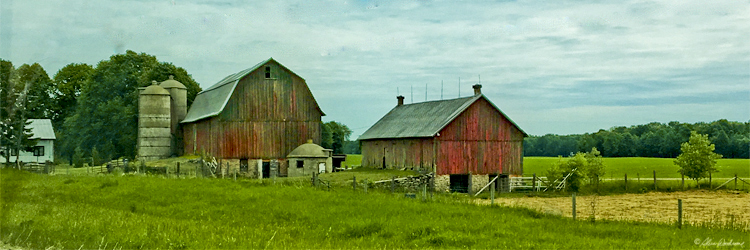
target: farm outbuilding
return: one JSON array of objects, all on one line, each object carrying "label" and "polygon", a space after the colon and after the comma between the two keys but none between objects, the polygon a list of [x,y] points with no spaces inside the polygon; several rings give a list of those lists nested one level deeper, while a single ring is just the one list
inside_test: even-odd
[{"label": "farm outbuilding", "polygon": [[326,149],[316,144],[311,140],[308,140],[305,144],[301,145],[289,153],[286,157],[289,163],[289,167],[287,170],[287,176],[292,177],[308,175],[312,174],[313,172],[320,173],[328,173],[332,172],[332,149]]},{"label": "farm outbuilding", "polygon": [[358,138],[362,147],[362,166],[379,168],[412,169],[435,174],[435,188],[444,191],[455,191],[466,192],[480,188],[498,175],[502,178],[523,175],[523,139],[528,135],[485,96],[481,92],[481,85],[473,85],[475,95],[469,97],[445,100],[430,101],[404,105],[402,96],[397,97],[397,105],[363,134]]},{"label": "farm outbuilding", "polygon": [[310,139],[315,143],[321,143],[321,118],[324,114],[313,96],[304,79],[271,58],[252,67],[230,75],[198,94],[188,111],[185,119],[181,122],[183,134],[184,152],[188,154],[199,154],[204,153],[228,163],[231,169],[237,169],[243,174],[260,178],[274,176],[285,176],[288,168],[287,154]]},{"label": "farm outbuilding", "polygon": [[[30,123],[27,128],[31,129],[32,136],[28,139],[37,140],[37,142],[32,151],[30,151],[10,152],[10,156],[9,161],[14,162],[17,160],[21,162],[32,162],[43,163],[47,161],[54,162],[54,143],[56,138],[52,124],[50,119],[29,119]],[[2,152],[0,155],[0,162],[4,163],[6,160],[5,156],[7,152]]]}]

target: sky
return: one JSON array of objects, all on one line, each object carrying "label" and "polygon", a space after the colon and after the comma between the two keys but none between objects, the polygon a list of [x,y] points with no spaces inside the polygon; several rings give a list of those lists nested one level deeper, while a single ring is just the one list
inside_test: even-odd
[{"label": "sky", "polygon": [[282,0],[278,1],[176,0],[68,0],[64,1],[2,0],[0,4],[0,57],[16,65],[40,63],[51,77],[62,67],[71,63],[94,64],[128,50],[146,53],[185,69],[205,89],[227,76],[272,57],[305,79],[325,115],[323,121],[338,121],[352,128],[354,140],[396,105],[396,95],[404,95],[407,103],[463,97],[473,94],[471,85],[482,83],[482,93],[529,135],[591,133],[603,129],[656,122],[709,122],[721,119],[750,122],[750,2],[735,0],[704,1],[690,0],[656,1],[341,1]]}]

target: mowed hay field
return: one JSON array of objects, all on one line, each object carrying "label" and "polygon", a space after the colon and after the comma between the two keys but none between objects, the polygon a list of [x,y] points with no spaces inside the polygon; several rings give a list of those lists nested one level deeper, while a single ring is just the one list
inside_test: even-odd
[{"label": "mowed hay field", "polygon": [[[653,171],[656,171],[657,178],[679,178],[682,176],[678,173],[679,167],[674,164],[674,158],[657,158],[635,157],[625,157],[621,158],[603,158],[606,174],[601,178],[608,179],[606,178],[622,179],[626,173],[629,179],[634,180],[639,177],[643,179],[653,178]],[[716,166],[718,171],[712,174],[712,178],[732,178],[736,173],[738,177],[745,178],[750,178],[750,159],[718,159]],[[547,170],[558,161],[558,157],[524,157],[524,176],[531,176],[535,173],[539,176],[545,176]]]},{"label": "mowed hay field", "polygon": [[[678,214],[678,199],[683,199],[683,220],[685,224],[712,226],[719,227],[728,226],[750,231],[750,193],[745,192],[724,190],[718,191],[693,190],[681,192],[652,192],[641,194],[623,194],[602,196],[592,195],[576,196],[576,215],[578,219],[584,220],[597,219],[667,223],[676,223]],[[572,197],[522,197],[506,198],[502,197],[495,200],[499,205],[514,207],[523,207],[533,209],[545,213],[555,214],[572,218]],[[478,200],[483,204],[488,204],[490,200]]]},{"label": "mowed hay field", "polygon": [[271,181],[188,178],[164,178],[156,176],[130,175],[77,176],[67,175],[40,175],[3,168],[0,172],[1,211],[0,218],[0,241],[10,245],[33,249],[382,249],[390,248],[433,249],[479,248],[486,249],[544,249],[575,248],[579,249],[640,248],[675,249],[703,248],[695,239],[723,239],[750,243],[747,232],[728,228],[712,228],[689,226],[679,229],[670,224],[604,221],[592,223],[522,208],[479,205],[464,195],[441,194],[428,201],[404,198],[402,194],[372,191],[366,194],[346,188],[327,191],[310,187],[307,180],[285,181],[279,178],[274,185]]}]

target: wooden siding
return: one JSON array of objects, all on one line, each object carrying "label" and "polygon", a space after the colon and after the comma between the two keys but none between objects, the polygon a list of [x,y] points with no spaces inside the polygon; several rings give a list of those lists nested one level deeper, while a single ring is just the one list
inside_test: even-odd
[{"label": "wooden siding", "polygon": [[501,174],[522,175],[523,133],[518,129],[486,100],[481,99],[474,103],[439,132],[440,136],[427,138],[385,139],[365,140],[361,142],[363,155],[362,166],[381,168],[385,156],[387,168],[402,168],[431,170],[435,163],[437,175],[458,174]]},{"label": "wooden siding", "polygon": [[447,126],[441,130],[437,145],[438,156],[437,158],[438,174],[464,174],[470,172],[474,174],[491,174],[502,173],[514,175],[522,175],[523,133],[518,129],[489,103],[485,99],[480,99],[468,108]]},{"label": "wooden siding", "polygon": [[417,170],[433,170],[433,160],[434,150],[432,138],[411,138],[409,139],[368,140],[362,142],[362,151],[363,153],[362,166],[367,167],[382,168],[383,162],[383,157],[385,157],[386,168],[407,168]]},{"label": "wooden siding", "polygon": [[203,150],[213,156],[222,158],[273,159],[282,159],[295,148],[310,139],[319,144],[321,140],[320,129],[322,114],[304,80],[272,61],[266,64],[271,67],[272,78],[265,78],[265,66],[263,66],[241,79],[224,109],[219,115],[184,125],[185,153],[199,153]]}]

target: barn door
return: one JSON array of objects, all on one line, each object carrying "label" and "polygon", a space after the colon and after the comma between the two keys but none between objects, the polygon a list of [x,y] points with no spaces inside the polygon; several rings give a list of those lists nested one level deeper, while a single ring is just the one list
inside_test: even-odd
[{"label": "barn door", "polygon": [[326,171],[326,167],[325,163],[319,163],[318,166],[318,173],[325,173]]},{"label": "barn door", "polygon": [[262,165],[262,178],[269,178],[270,176],[271,169],[270,164],[270,162],[263,162]]}]

